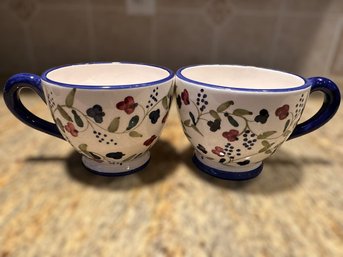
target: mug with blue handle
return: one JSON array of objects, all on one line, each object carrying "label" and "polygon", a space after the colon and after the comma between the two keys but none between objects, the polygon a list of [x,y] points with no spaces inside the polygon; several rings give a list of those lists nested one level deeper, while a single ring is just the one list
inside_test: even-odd
[{"label": "mug with blue handle", "polygon": [[[339,90],[335,83],[326,78],[319,77],[305,78],[289,73],[273,70],[254,67],[233,65],[198,65],[179,69],[176,74],[176,85],[177,103],[184,132],[195,149],[193,161],[200,170],[217,177],[224,179],[241,180],[253,178],[262,171],[263,161],[271,155],[287,140],[304,135],[317,129],[329,121],[334,115],[339,107],[341,98]],[[310,94],[318,90],[324,94],[324,101],[320,109],[313,117],[302,123],[298,123]]]},{"label": "mug with blue handle", "polygon": [[[12,76],[7,82],[4,89],[4,97],[6,105],[15,116],[24,123],[36,129],[69,142],[82,156],[82,162],[89,169],[97,174],[113,176],[129,174],[144,168],[147,164],[150,158],[149,150],[156,142],[166,121],[171,103],[173,93],[174,73],[169,69],[157,66],[142,64],[113,62],[115,63],[94,63],[70,65],[49,69],[40,76],[22,73]],[[35,91],[49,107],[55,123],[43,120],[27,110],[20,100],[20,92],[21,88],[29,88]]]}]

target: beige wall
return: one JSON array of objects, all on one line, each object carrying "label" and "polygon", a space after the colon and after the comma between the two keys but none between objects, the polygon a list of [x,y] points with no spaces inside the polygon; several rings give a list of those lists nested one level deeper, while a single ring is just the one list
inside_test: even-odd
[{"label": "beige wall", "polygon": [[137,61],[164,65],[174,69],[184,65],[200,63],[231,63],[263,66],[296,72],[306,76],[311,75],[343,75],[343,0],[156,0],[156,13],[150,16],[128,15],[125,0],[0,0],[0,76],[4,77],[17,72],[33,72],[40,73],[48,67],[69,63],[92,61]]}]

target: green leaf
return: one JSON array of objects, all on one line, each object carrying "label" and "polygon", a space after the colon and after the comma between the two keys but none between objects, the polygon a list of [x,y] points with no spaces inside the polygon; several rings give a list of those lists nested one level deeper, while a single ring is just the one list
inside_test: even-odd
[{"label": "green leaf", "polygon": [[143,135],[135,131],[131,131],[129,134],[130,137],[142,137]]},{"label": "green leaf", "polygon": [[261,142],[264,147],[268,147],[269,148],[270,147],[270,143],[268,141],[264,140]]},{"label": "green leaf", "polygon": [[284,133],[288,127],[290,123],[290,119],[288,119],[285,124],[283,131]]},{"label": "green leaf", "polygon": [[235,103],[232,101],[227,101],[223,103],[217,107],[217,112],[222,112],[224,111],[232,105]]},{"label": "green leaf", "polygon": [[190,124],[190,119],[186,120],[183,122],[184,125],[188,127]]},{"label": "green leaf", "polygon": [[88,148],[87,144],[81,144],[80,143],[79,148],[82,152],[84,154],[90,158],[93,158],[92,154],[87,150],[87,146]]},{"label": "green leaf", "polygon": [[265,139],[276,133],[278,131],[268,131],[266,132],[265,132],[257,136],[257,139]]},{"label": "green leaf", "polygon": [[221,120],[221,119],[219,115],[216,111],[212,110],[209,111],[211,112],[209,112],[211,116],[215,119],[217,119]]},{"label": "green leaf", "polygon": [[87,149],[88,145],[86,144],[81,144],[78,146],[79,148],[82,152],[88,152]]},{"label": "green leaf", "polygon": [[258,153],[262,153],[268,150],[268,149],[269,148],[265,147],[261,149],[260,149]]},{"label": "green leaf", "polygon": [[61,130],[64,132],[65,132],[65,130],[61,121],[59,118],[56,118],[56,123],[57,125],[60,129]]},{"label": "green leaf", "polygon": [[74,116],[74,120],[77,125],[77,126],[82,127],[84,126],[84,124],[82,120],[75,110],[72,110],[72,112]]},{"label": "green leaf", "polygon": [[162,104],[165,109],[168,110],[169,106],[169,101],[168,96],[165,96],[162,100]]},{"label": "green leaf", "polygon": [[128,130],[129,130],[135,127],[139,121],[139,117],[140,116],[136,115],[134,116],[130,119],[127,129]]},{"label": "green leaf", "polygon": [[253,113],[249,111],[244,109],[236,109],[233,111],[233,115],[239,116],[250,115]]},{"label": "green leaf", "polygon": [[108,131],[112,133],[116,132],[118,130],[120,122],[120,117],[117,117],[113,119],[108,128]]},{"label": "green leaf", "polygon": [[204,135],[200,132],[200,130],[195,126],[197,125],[192,125],[191,127],[202,136]]},{"label": "green leaf", "polygon": [[73,88],[67,96],[65,100],[65,103],[67,107],[72,107],[73,105],[75,95],[76,89],[77,88]]},{"label": "green leaf", "polygon": [[195,117],[194,116],[192,112],[189,112],[189,115],[191,119],[193,124],[196,125]]},{"label": "green leaf", "polygon": [[233,127],[238,127],[239,125],[239,124],[233,117],[229,115],[227,118],[228,118],[228,120]]},{"label": "green leaf", "polygon": [[132,160],[136,157],[136,154],[134,154],[130,156],[123,160],[122,162],[126,162]]},{"label": "green leaf", "polygon": [[59,105],[57,105],[57,109],[63,118],[67,120],[68,121],[72,122],[72,119],[64,109]]}]

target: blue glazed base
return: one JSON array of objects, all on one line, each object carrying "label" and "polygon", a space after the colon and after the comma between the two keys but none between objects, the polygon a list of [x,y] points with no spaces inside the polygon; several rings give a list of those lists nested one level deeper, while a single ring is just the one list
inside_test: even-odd
[{"label": "blue glazed base", "polygon": [[91,169],[88,167],[82,162],[84,167],[90,172],[94,174],[99,176],[112,177],[119,177],[129,175],[137,172],[142,170],[149,164],[150,160],[150,157],[143,165],[134,169],[124,172],[111,173],[105,172],[99,172],[95,170]]},{"label": "blue glazed base", "polygon": [[259,175],[261,172],[263,168],[263,163],[255,169],[242,172],[235,172],[225,171],[213,168],[204,164],[194,155],[193,154],[192,160],[196,167],[200,170],[210,175],[221,179],[230,180],[246,180],[251,179]]}]

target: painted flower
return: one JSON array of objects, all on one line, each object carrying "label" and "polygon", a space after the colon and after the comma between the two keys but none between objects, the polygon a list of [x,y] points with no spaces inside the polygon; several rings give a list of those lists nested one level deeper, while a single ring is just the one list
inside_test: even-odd
[{"label": "painted flower", "polygon": [[212,149],[212,153],[213,153],[219,156],[220,157],[221,157],[225,156],[225,152],[224,149],[218,146],[216,146],[215,149]]},{"label": "painted flower", "polygon": [[200,144],[198,144],[197,147],[197,149],[204,153],[205,154],[207,154],[207,149],[206,151],[205,147]]},{"label": "painted flower", "polygon": [[106,157],[114,159],[120,159],[125,156],[125,154],[121,152],[110,152],[112,153],[108,153],[107,152]]},{"label": "painted flower", "polygon": [[221,121],[220,119],[216,119],[213,121],[208,121],[207,124],[210,128],[210,131],[215,132],[221,128],[220,125],[221,127]]},{"label": "painted flower", "polygon": [[152,124],[155,124],[158,120],[160,116],[160,109],[156,109],[158,110],[152,111],[149,115],[149,119],[150,119]]},{"label": "painted flower", "polygon": [[78,135],[78,133],[79,131],[75,129],[74,124],[70,122],[68,122],[67,125],[64,126],[65,130],[70,133],[73,137],[77,137]]},{"label": "painted flower", "polygon": [[124,100],[116,104],[116,106],[119,110],[123,110],[128,114],[129,114],[133,113],[135,109],[138,105],[138,103],[135,103],[134,98],[131,96],[126,96]]},{"label": "painted flower", "polygon": [[250,162],[250,160],[244,160],[246,161],[237,162],[237,164],[239,164],[241,166],[248,165]]},{"label": "painted flower", "polygon": [[86,112],[89,117],[93,118],[96,123],[102,123],[103,121],[103,116],[105,116],[105,112],[104,114],[102,107],[99,105],[94,105],[94,106],[88,109],[87,110]]},{"label": "painted flower", "polygon": [[152,144],[153,142],[157,137],[158,136],[154,135],[152,136],[143,143],[145,146],[148,146]]},{"label": "painted flower", "polygon": [[267,110],[266,109],[262,109],[261,111],[260,109],[259,115],[256,116],[254,120],[256,121],[254,122],[259,122],[263,124],[266,123],[269,117],[269,114]]},{"label": "painted flower", "polygon": [[176,99],[177,104],[179,109],[181,108],[182,104],[180,95],[178,95]]},{"label": "painted flower", "polygon": [[279,117],[280,120],[282,120],[288,117],[289,113],[289,105],[286,104],[284,105],[283,106],[276,109],[275,114],[275,115]]},{"label": "painted flower", "polygon": [[223,132],[222,136],[228,140],[230,142],[232,142],[238,140],[239,131],[234,129],[231,130],[227,132]]},{"label": "painted flower", "polygon": [[181,94],[181,97],[183,102],[185,105],[189,105],[190,103],[189,98],[189,94],[187,90],[185,88]]}]

